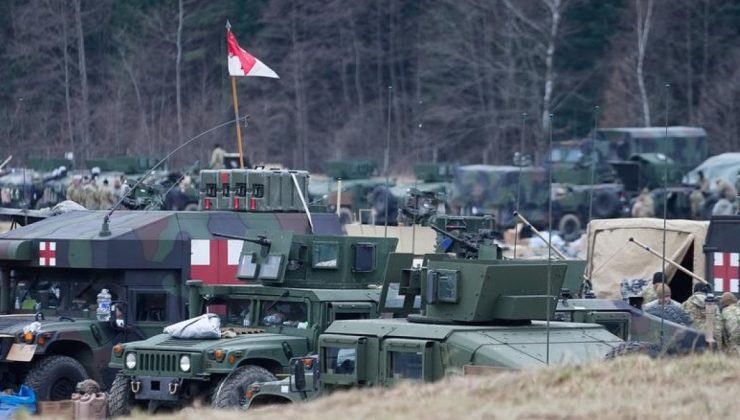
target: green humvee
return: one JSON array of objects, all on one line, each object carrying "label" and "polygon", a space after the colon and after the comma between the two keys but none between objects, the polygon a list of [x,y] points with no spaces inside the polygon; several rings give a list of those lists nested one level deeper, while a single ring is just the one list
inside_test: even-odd
[{"label": "green humvee", "polygon": [[276,380],[275,375],[287,373],[288,363],[293,356],[303,356],[316,351],[318,336],[335,320],[374,318],[378,316],[379,286],[386,271],[387,256],[396,248],[396,238],[372,238],[339,236],[299,235],[288,232],[270,232],[258,239],[246,241],[241,254],[237,278],[250,285],[209,287],[193,285],[189,308],[191,317],[207,312],[221,315],[222,339],[178,339],[164,333],[147,339],[114,347],[110,366],[120,371],[111,388],[108,413],[114,416],[128,414],[133,406],[144,405],[153,411],[162,406],[180,406],[196,399],[207,400],[216,408],[238,407],[245,404],[244,393],[253,382]]}]

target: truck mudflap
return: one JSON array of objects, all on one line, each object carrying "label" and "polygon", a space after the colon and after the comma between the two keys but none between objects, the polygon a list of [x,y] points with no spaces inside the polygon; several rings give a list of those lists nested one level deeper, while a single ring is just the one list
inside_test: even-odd
[{"label": "truck mudflap", "polygon": [[131,390],[137,400],[177,401],[181,400],[179,396],[183,383],[183,379],[175,377],[151,377],[146,376],[142,377],[133,377],[130,382]]}]

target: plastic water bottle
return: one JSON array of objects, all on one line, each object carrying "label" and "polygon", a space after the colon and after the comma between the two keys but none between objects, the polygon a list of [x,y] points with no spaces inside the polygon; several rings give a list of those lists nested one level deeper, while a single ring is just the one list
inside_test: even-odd
[{"label": "plastic water bottle", "polygon": [[21,304],[20,299],[17,295],[15,301],[15,308],[16,310],[20,310],[21,308]]},{"label": "plastic water bottle", "polygon": [[109,321],[111,314],[111,303],[112,297],[108,290],[104,288],[97,296],[97,309],[96,313],[98,321]]}]

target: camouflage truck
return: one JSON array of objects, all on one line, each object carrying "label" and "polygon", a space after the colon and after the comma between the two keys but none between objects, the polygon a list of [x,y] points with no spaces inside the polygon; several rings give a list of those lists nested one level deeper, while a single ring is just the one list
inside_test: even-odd
[{"label": "camouflage truck", "polygon": [[[367,160],[348,160],[344,161],[327,161],[326,177],[313,184],[310,192],[313,202],[326,205],[330,211],[336,212],[339,205],[339,216],[342,224],[351,223],[358,221],[369,223],[372,218],[371,214],[373,207],[379,215],[384,215],[385,197],[387,192],[391,206],[395,209],[388,211],[395,224],[396,211],[395,195],[388,193],[385,178],[377,176],[377,167],[374,162]],[[338,180],[341,180],[342,194],[338,194]],[[395,180],[390,178],[388,187],[392,188],[395,184]],[[381,220],[376,218],[376,222]]]},{"label": "camouflage truck", "polygon": [[[118,343],[146,338],[160,332],[163,327],[186,316],[184,281],[197,278],[209,284],[234,284],[242,240],[227,235],[243,235],[253,229],[340,235],[341,228],[334,214],[306,214],[299,196],[305,195],[308,173],[301,171],[222,170],[203,172],[202,212],[144,211],[138,212],[74,211],[45,219],[0,235],[0,376],[4,387],[14,387],[25,382],[34,388],[40,400],[67,399],[78,381],[89,377],[108,387],[116,373],[108,367],[112,347]],[[124,327],[95,319],[96,294],[107,287],[120,308],[125,310]]]},{"label": "camouflage truck", "polygon": [[165,333],[151,338],[114,347],[110,367],[121,370],[111,388],[108,413],[113,416],[127,415],[134,406],[144,406],[155,412],[160,407],[182,406],[195,400],[207,400],[216,408],[230,408],[244,406],[244,393],[253,382],[275,380],[275,375],[286,373],[290,358],[316,352],[318,336],[335,320],[373,318],[378,316],[379,287],[385,274],[389,253],[395,249],[397,239],[292,234],[288,232],[256,232],[264,236],[246,241],[241,254],[237,278],[249,285],[236,286],[201,287],[191,282],[190,317],[206,312],[221,313],[222,334],[220,339],[179,339]]},{"label": "camouflage truck", "polygon": [[[581,234],[584,223],[592,210],[594,216],[600,218],[611,218],[621,215],[623,206],[622,187],[618,184],[604,184],[596,186],[585,186],[555,183],[550,186],[546,169],[537,167],[471,165],[457,168],[450,203],[453,211],[463,215],[477,215],[484,214],[493,215],[498,222],[498,229],[512,228],[516,225],[517,196],[519,196],[518,211],[527,217],[535,228],[546,229],[549,225],[548,215],[550,198],[552,195],[552,226],[567,240],[577,239]],[[589,205],[593,193],[593,204]]]},{"label": "camouflage truck", "polygon": [[[675,162],[677,172],[683,174],[697,166],[708,157],[708,148],[705,129],[693,127],[668,127],[667,136],[665,127],[642,127],[640,128],[605,128],[597,130],[584,140],[574,140],[556,143],[553,147],[549,161],[553,169],[553,177],[555,182],[570,184],[584,184],[611,182],[617,180],[618,176],[611,168],[612,162],[628,162],[636,155],[649,154],[662,154]],[[595,175],[592,181],[592,168]]]}]

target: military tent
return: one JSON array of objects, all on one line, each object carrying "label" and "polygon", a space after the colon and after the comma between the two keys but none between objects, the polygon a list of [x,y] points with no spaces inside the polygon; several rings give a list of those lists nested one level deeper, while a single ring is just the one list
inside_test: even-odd
[{"label": "military tent", "polygon": [[[630,237],[644,244],[654,251],[662,254],[663,246],[663,220],[655,218],[593,220],[589,223],[588,232],[586,276],[591,279],[597,296],[601,298],[620,298],[620,282],[624,279],[652,279],[653,274],[662,270],[662,259],[630,241]],[[706,260],[702,251],[709,223],[705,221],[667,220],[665,234],[666,257],[681,264],[685,268],[702,277],[704,276]],[[675,300],[683,301],[691,294],[692,281],[691,277],[679,271],[669,263],[666,263],[666,271]]]}]

